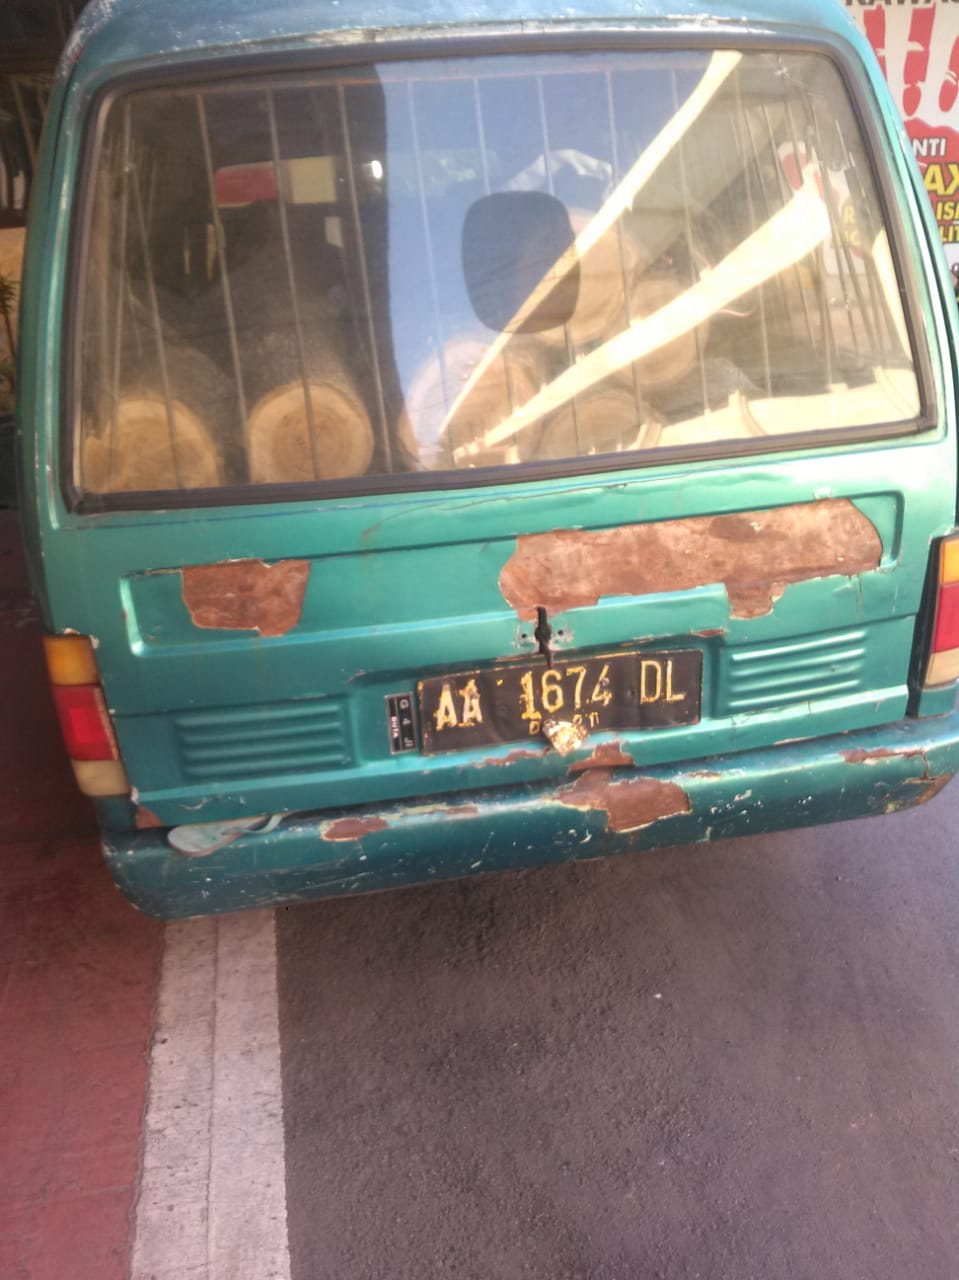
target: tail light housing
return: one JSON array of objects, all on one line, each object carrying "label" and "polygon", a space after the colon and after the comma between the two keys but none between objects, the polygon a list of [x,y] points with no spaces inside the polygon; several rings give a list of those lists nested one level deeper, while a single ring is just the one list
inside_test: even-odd
[{"label": "tail light housing", "polygon": [[926,687],[946,685],[959,679],[959,533],[943,540],[940,544],[934,618],[929,655],[926,667],[924,683]]},{"label": "tail light housing", "polygon": [[45,636],[44,647],[55,707],[69,757],[81,791],[92,796],[126,794],[129,788],[100,681],[93,645],[87,636]]}]

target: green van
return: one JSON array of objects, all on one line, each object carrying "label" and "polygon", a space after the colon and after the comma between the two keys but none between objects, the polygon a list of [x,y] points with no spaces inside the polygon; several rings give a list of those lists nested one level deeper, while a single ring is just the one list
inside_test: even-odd
[{"label": "green van", "polygon": [[356,0],[104,0],[85,9],[59,66],[39,160],[28,240],[19,374],[22,513],[56,703],[79,785],[95,799],[108,865],[130,900],[152,915],[184,916],[884,813],[928,801],[959,768],[959,566],[954,298],[925,191],[873,54],[835,0],[643,0],[627,5],[392,0],[371,8]]}]

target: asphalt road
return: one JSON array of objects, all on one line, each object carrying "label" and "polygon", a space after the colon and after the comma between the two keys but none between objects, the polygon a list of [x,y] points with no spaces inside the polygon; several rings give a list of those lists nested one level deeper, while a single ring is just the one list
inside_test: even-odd
[{"label": "asphalt road", "polygon": [[959,785],[919,811],[833,827],[539,870],[279,911],[277,933],[290,1244],[294,1280],[654,1280],[813,1280],[956,1280],[959,1265]]}]

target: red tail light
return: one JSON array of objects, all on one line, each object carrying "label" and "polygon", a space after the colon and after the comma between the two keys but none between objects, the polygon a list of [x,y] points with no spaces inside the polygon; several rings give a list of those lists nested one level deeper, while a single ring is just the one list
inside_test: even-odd
[{"label": "red tail light", "polygon": [[99,681],[99,674],[92,642],[86,636],[45,636],[44,645],[54,701],[65,742],[80,789],[88,795],[107,796],[129,792],[129,784],[120,757],[110,717]]},{"label": "red tail light", "polygon": [[942,652],[946,650],[959,647],[959,582],[940,587],[933,643],[933,652]]},{"label": "red tail light", "polygon": [[119,755],[102,692],[98,685],[53,686],[53,696],[68,753],[72,759],[81,761],[116,760]]},{"label": "red tail light", "polygon": [[946,539],[940,544],[938,582],[935,617],[930,654],[925,677],[925,686],[931,686],[947,684],[959,679],[959,534]]}]

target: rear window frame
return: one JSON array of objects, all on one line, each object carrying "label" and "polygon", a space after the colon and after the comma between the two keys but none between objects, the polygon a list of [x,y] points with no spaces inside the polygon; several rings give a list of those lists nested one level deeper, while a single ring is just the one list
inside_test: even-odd
[{"label": "rear window frame", "polygon": [[[348,47],[192,56],[175,65],[124,70],[93,95],[79,147],[75,195],[70,223],[61,329],[62,349],[60,439],[56,444],[61,494],[69,513],[83,515],[114,511],[187,510],[406,494],[414,495],[639,471],[659,467],[874,443],[928,433],[939,421],[931,351],[921,318],[923,288],[903,266],[909,245],[888,165],[877,165],[877,156],[888,142],[868,105],[865,86],[835,44],[803,34],[734,31],[713,28],[709,33],[575,30],[531,34],[518,31],[489,35],[357,43]],[[107,115],[115,102],[130,92],[204,87],[232,82],[246,84],[290,72],[332,71],[389,62],[518,54],[667,51],[712,52],[716,51],[808,53],[828,58],[838,75],[859,129],[890,244],[919,393],[920,413],[912,420],[810,431],[757,438],[658,447],[622,453],[442,471],[404,472],[305,482],[251,483],[201,488],[90,493],[78,486],[82,296],[100,150]]]}]

